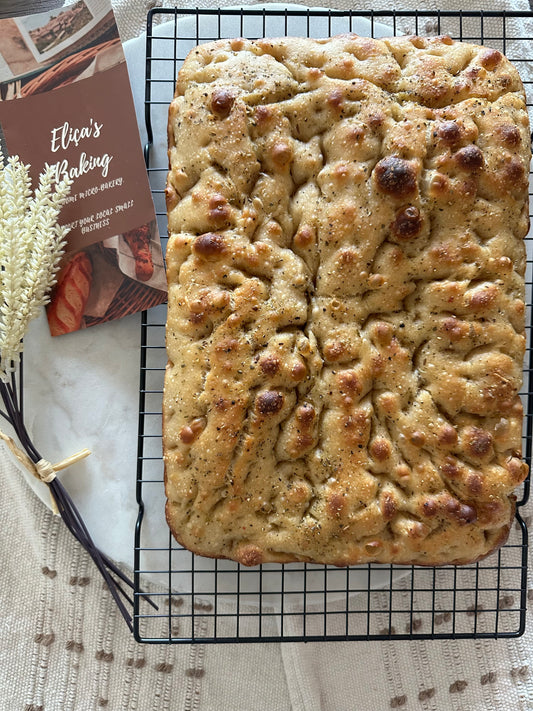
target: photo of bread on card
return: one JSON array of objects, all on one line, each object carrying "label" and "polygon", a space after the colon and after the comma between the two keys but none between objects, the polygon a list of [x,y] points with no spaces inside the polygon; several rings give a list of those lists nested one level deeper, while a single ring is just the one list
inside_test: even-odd
[{"label": "photo of bread on card", "polygon": [[166,337],[168,358],[163,401],[163,440],[168,524],[177,541],[194,553],[254,565],[270,562],[307,561],[341,566],[371,562],[428,565],[465,564],[483,558],[505,543],[515,514],[515,491],[528,474],[521,450],[523,413],[520,398],[524,349],[524,287],[530,133],[523,86],[517,70],[499,50],[444,38],[400,37],[379,40],[347,35],[321,40],[300,38],[220,40],[193,48],[181,68],[168,118],[169,168],[166,191],[169,239],[166,256],[169,297]]},{"label": "photo of bread on card", "polygon": [[126,316],[133,313],[151,308],[166,301],[166,279],[162,252],[156,224],[154,220],[149,223],[130,230],[123,235],[117,235],[89,245],[80,251],[67,255],[58,276],[58,281],[51,294],[51,301],[47,308],[47,315],[52,336],[58,336]]},{"label": "photo of bread on card", "polygon": [[64,266],[60,273],[47,310],[47,314],[50,330],[52,336],[62,335],[81,329],[83,319],[93,280],[93,265],[89,254],[84,250],[74,255],[72,259]]},{"label": "photo of bread on card", "polygon": [[151,232],[150,225],[146,224],[129,231],[125,232],[122,236],[132,253],[135,263],[135,276],[141,281],[147,281],[152,277],[154,270],[153,260],[150,241],[151,237]]}]

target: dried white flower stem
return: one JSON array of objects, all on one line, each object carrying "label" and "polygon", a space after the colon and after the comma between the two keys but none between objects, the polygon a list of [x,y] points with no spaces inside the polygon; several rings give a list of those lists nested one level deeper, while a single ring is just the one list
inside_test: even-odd
[{"label": "dried white flower stem", "polygon": [[57,221],[60,211],[68,196],[72,182],[69,178],[56,182],[53,169],[49,165],[40,176],[38,185],[32,197],[29,169],[17,156],[10,157],[6,164],[0,150],[0,379],[6,382],[13,371],[22,349],[22,341],[31,320],[39,314],[40,310],[49,300],[49,291],[55,283],[61,257],[64,251],[65,239],[68,229],[59,225]]},{"label": "dried white flower stem", "polygon": [[[56,180],[53,169],[47,166],[33,195],[28,168],[16,157],[10,157],[6,165],[0,150],[0,399],[5,409],[0,409],[0,414],[14,429],[21,447],[10,437],[0,431],[0,437],[23,464],[32,474],[48,485],[56,509],[73,535],[89,553],[103,577],[126,623],[132,630],[132,619],[124,600],[133,606],[133,601],[121,583],[133,588],[133,584],[119,568],[96,547],[73,501],[56,475],[57,471],[68,466],[90,453],[86,449],[55,465],[42,458],[26,429],[22,408],[22,358],[23,338],[30,322],[49,300],[49,292],[55,281],[68,230],[57,223],[59,213],[70,191],[71,179]],[[142,595],[151,606],[158,608],[150,599]]]}]

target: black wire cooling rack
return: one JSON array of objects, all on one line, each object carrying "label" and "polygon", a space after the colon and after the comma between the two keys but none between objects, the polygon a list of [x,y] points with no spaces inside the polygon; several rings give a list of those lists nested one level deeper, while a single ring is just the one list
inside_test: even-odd
[{"label": "black wire cooling rack", "polygon": [[[529,481],[521,488],[515,522],[506,546],[479,563],[460,567],[425,568],[416,566],[365,565],[342,569],[314,564],[262,565],[256,568],[194,556],[174,542],[164,521],[164,488],[161,452],[161,398],[166,357],[164,347],[165,305],[143,313],[137,485],[139,512],[135,535],[135,585],[134,632],[139,642],[225,642],[515,637],[524,632],[527,591],[527,527],[521,513],[528,499]],[[533,13],[401,11],[365,12],[324,11],[295,7],[284,10],[266,8],[235,10],[153,10],[148,14],[145,113],[148,141],[145,153],[161,235],[165,241],[166,116],[179,68],[189,50],[201,43],[224,37],[250,37],[293,35],[324,36],[353,31],[363,34],[449,34],[452,38],[488,45],[504,52],[522,73],[530,109],[533,103],[533,77],[528,75],[527,62],[533,62],[533,45],[526,29]],[[533,421],[533,398],[529,390],[529,374],[533,366],[533,357],[529,339],[522,393],[526,412],[523,437],[525,457],[530,464]],[[531,304],[533,236],[528,235],[527,304]],[[155,613],[140,596],[141,585],[148,585],[159,610]],[[527,308],[527,323],[531,325],[531,306]]]}]

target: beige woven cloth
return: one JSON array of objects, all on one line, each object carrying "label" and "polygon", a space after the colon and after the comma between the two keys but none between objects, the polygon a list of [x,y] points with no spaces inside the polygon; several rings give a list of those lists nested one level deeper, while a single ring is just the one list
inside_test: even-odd
[{"label": "beige woven cloth", "polygon": [[[26,485],[2,449],[0,453],[0,506],[2,582],[0,586],[0,711],[254,711],[379,711],[386,709],[480,711],[487,709],[520,710],[533,709],[533,626],[529,612],[526,633],[521,639],[486,641],[349,642],[345,643],[206,645],[138,645],[129,633],[88,556],[77,546],[60,520],[53,517]],[[144,26],[147,7],[156,4],[151,0],[114,0],[114,5],[123,40],[136,36]],[[529,9],[526,0],[510,3],[491,1],[476,4],[473,9]],[[464,2],[442,0],[440,9],[464,9]],[[396,4],[397,8],[417,7],[415,0]],[[354,6],[342,0],[330,6],[345,8]],[[359,1],[356,6],[370,9],[371,3]],[[0,0],[0,11],[7,9],[7,0]],[[426,0],[425,8],[436,7],[435,1]],[[35,0],[34,7],[43,6],[47,0]],[[390,7],[383,0],[372,7]],[[207,0],[199,0],[198,6],[210,6]]]}]

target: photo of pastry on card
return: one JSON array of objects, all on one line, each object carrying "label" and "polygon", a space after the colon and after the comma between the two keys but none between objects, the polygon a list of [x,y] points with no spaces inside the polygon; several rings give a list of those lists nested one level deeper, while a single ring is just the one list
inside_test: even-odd
[{"label": "photo of pastry on card", "polygon": [[164,267],[163,257],[156,220],[147,223],[105,240],[102,245],[108,258],[117,264],[121,272],[130,278],[157,289],[166,290],[166,277]]},{"label": "photo of pastry on card", "polygon": [[166,278],[157,225],[154,219],[148,224],[142,225],[127,232],[97,243],[68,256],[60,272],[47,309],[47,316],[52,337],[61,335],[150,308],[166,300]]}]

